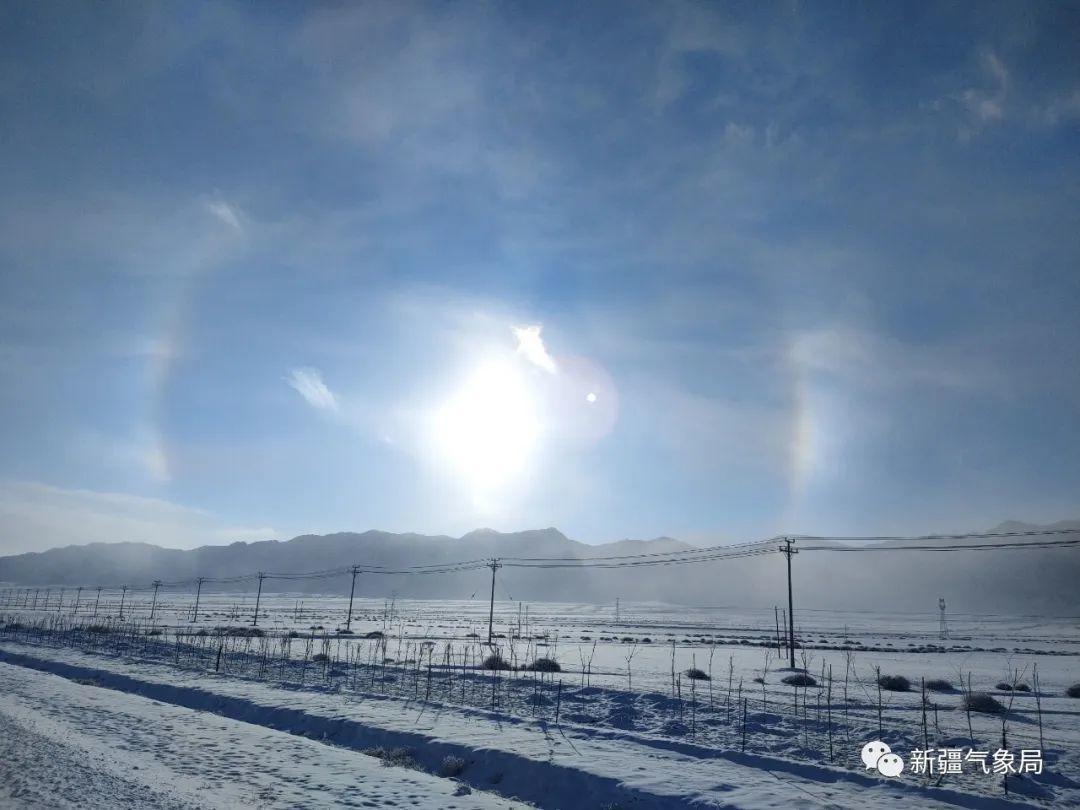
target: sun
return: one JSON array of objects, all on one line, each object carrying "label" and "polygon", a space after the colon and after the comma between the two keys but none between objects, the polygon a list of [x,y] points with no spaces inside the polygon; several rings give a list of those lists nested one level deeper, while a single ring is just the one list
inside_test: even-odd
[{"label": "sun", "polygon": [[487,501],[520,479],[529,468],[535,452],[540,430],[533,393],[522,370],[509,362],[491,361],[481,365],[465,378],[461,385],[434,414],[432,443],[440,461],[453,474],[461,477],[478,501]]}]

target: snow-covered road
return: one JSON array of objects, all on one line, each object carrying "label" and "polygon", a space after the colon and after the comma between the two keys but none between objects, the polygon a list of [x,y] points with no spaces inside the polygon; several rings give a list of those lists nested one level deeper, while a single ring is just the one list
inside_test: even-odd
[{"label": "snow-covered road", "polygon": [[16,808],[77,808],[352,807],[505,808],[521,806],[505,799],[478,792],[454,797],[455,782],[409,769],[382,766],[377,758],[287,733],[89,685],[82,685],[53,675],[0,663],[0,806]]}]

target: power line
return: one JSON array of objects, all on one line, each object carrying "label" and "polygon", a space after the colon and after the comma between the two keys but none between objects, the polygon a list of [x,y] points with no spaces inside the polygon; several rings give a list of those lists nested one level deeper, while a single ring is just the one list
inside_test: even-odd
[{"label": "power line", "polygon": [[666,552],[643,553],[628,555],[576,557],[552,557],[536,558],[514,557],[503,557],[499,559],[523,562],[560,562],[565,561],[572,562],[581,561],[585,562],[613,560],[617,561],[644,558],[673,557],[680,555],[699,554],[719,551],[736,550],[769,546],[781,538],[770,538],[765,540],[720,546],[702,547],[694,547]]},{"label": "power line", "polygon": [[883,545],[861,546],[799,546],[801,551],[818,552],[879,552],[919,550],[926,551],[977,551],[1001,549],[1042,549],[1075,547],[1080,546],[1080,539],[1072,540],[1050,540],[1038,542],[986,543],[935,545]]},{"label": "power line", "polygon": [[940,540],[990,539],[997,538],[1030,537],[1041,537],[1067,535],[1080,535],[1080,529],[1045,529],[1004,532],[975,532],[948,534],[929,534],[913,536],[850,536],[846,537],[834,536],[790,535],[793,540],[828,541],[853,542],[858,541],[880,543],[900,541],[909,542],[916,542]]},{"label": "power line", "polygon": [[[1005,549],[1033,549],[1074,548],[1080,546],[1080,538],[1038,540],[1033,542],[955,543],[944,545],[925,545],[926,541],[1009,538],[1044,538],[1080,534],[1077,529],[1048,529],[1024,531],[951,534],[934,534],[906,537],[841,537],[794,535],[744,543],[660,552],[594,557],[500,557],[500,566],[516,568],[552,569],[607,569],[681,565],[758,557],[779,553],[781,549],[774,545],[777,541],[871,541],[880,545],[799,545],[797,550],[809,552],[974,551]],[[396,567],[353,565],[307,572],[253,573],[222,577],[197,577],[186,580],[160,582],[159,588],[172,589],[196,586],[237,584],[264,579],[288,581],[325,579],[348,576],[354,568],[365,574],[405,576],[420,575],[438,575],[476,571],[491,567],[491,560],[476,559]],[[118,585],[98,588],[106,591],[149,592],[153,586],[138,588]],[[904,543],[899,545],[885,545],[885,543]]]}]

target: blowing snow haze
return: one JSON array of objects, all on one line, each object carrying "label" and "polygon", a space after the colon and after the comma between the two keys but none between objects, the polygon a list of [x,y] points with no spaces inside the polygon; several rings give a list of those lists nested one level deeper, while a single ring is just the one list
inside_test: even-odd
[{"label": "blowing snow haze", "polygon": [[[416,564],[433,565],[497,557],[549,558],[566,560],[663,554],[695,548],[672,538],[589,545],[571,540],[555,528],[512,533],[478,529],[459,538],[375,532],[301,536],[286,542],[269,541],[204,547],[183,551],[139,543],[93,544],[0,558],[0,582],[24,585],[81,586],[130,584],[141,587],[155,579],[191,580],[199,576],[226,578],[266,571],[285,574],[338,569],[351,564],[395,571]],[[953,609],[962,612],[991,611],[1074,613],[1080,610],[1080,594],[1074,586],[1080,574],[1080,556],[1073,547],[1032,554],[1024,551],[831,554],[803,554],[796,563],[799,602],[809,608],[933,612],[941,595],[946,594]],[[782,557],[773,553],[767,557],[626,570],[503,568],[495,596],[498,600],[587,602],[648,601],[715,607],[767,608],[784,601],[786,584]],[[361,573],[356,586],[356,596],[487,600],[490,578],[486,569],[429,576]],[[347,574],[316,580],[266,580],[264,591],[348,595],[350,578]],[[1009,521],[993,531],[1074,530],[1080,535],[1080,520],[1043,527]],[[254,592],[254,582],[216,586],[232,592]]]}]

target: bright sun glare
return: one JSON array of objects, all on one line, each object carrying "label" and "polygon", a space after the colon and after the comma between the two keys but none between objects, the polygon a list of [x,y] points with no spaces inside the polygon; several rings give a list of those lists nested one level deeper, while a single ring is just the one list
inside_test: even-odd
[{"label": "bright sun glare", "polygon": [[494,361],[481,366],[468,377],[457,392],[436,412],[434,422],[434,442],[441,460],[469,486],[478,500],[485,501],[517,478],[528,468],[538,439],[539,425],[531,391],[524,374],[512,364]]}]

